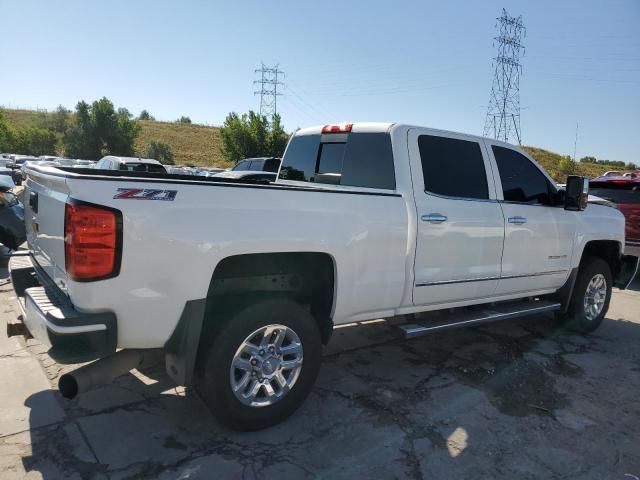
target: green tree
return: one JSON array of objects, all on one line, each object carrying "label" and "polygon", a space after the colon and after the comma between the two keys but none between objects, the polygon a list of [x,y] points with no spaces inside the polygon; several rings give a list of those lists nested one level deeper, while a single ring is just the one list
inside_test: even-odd
[{"label": "green tree", "polygon": [[61,105],[59,105],[56,110],[52,115],[50,126],[49,128],[59,133],[63,133],[66,129],[68,125],[69,119],[70,110]]},{"label": "green tree", "polygon": [[140,113],[138,117],[138,120],[155,120],[155,118],[145,109],[143,109]]},{"label": "green tree", "polygon": [[192,122],[189,116],[182,116],[175,121],[178,123],[180,123],[191,124]]},{"label": "green tree", "polygon": [[145,152],[145,157],[157,160],[161,162],[162,164],[173,165],[175,164],[174,159],[174,155],[170,145],[164,142],[156,140],[152,140],[147,146]]},{"label": "green tree", "polygon": [[222,144],[222,154],[227,160],[236,162],[243,158],[262,156],[274,156],[281,157],[288,141],[288,136],[284,130],[279,115],[274,115],[272,122],[255,112],[251,111],[240,116],[233,111],[227,116],[221,130]]},{"label": "green tree", "polygon": [[66,130],[63,139],[66,155],[77,158],[97,159],[106,154],[130,156],[134,153],[134,142],[141,128],[132,117],[131,113],[126,108],[121,108],[116,111],[112,102],[105,97],[89,105],[84,100],[77,104],[74,124]]}]

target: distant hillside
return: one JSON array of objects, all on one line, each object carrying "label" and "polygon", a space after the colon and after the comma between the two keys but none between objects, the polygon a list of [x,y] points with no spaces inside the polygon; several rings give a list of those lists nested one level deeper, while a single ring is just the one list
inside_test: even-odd
[{"label": "distant hillside", "polygon": [[[563,173],[560,168],[560,163],[562,155],[536,147],[526,146],[522,148],[530,155],[557,181],[563,183],[565,182],[567,174]],[[591,178],[595,177],[609,170],[614,170],[617,168],[610,166],[576,162],[576,170],[571,174],[587,176]]]},{"label": "distant hillside", "polygon": [[[135,142],[135,150],[138,155],[143,155],[146,147],[151,140],[158,140],[168,143],[174,152],[176,164],[182,164],[206,166],[229,167],[232,163],[225,161],[220,152],[221,140],[219,128],[194,124],[177,123],[153,121],[139,121],[142,128],[140,134]],[[52,113],[25,110],[2,109],[3,114],[9,123],[15,126],[43,125],[47,117]],[[57,153],[63,154],[61,145]]]},{"label": "distant hillside", "polygon": [[[158,140],[168,143],[173,150],[177,164],[226,167],[231,165],[223,159],[220,151],[221,143],[220,128],[200,125],[152,121],[139,121],[142,128],[141,132],[135,143],[136,154],[142,155],[147,144],[153,140]],[[543,166],[557,182],[565,182],[566,174],[562,173],[560,166],[562,155],[536,147],[526,146],[522,147]],[[8,122],[16,126],[41,125],[50,113],[25,110],[19,110],[3,109],[3,113]],[[615,168],[611,166],[581,163],[577,163],[575,174],[593,177]]]}]

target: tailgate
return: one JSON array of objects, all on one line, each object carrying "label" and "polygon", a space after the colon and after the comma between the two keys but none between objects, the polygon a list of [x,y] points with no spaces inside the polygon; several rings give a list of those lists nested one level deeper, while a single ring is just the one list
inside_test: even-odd
[{"label": "tailgate", "polygon": [[[28,245],[33,254],[34,258],[39,265],[58,286],[65,290],[67,282],[65,270],[64,227],[65,215],[65,204],[69,195],[68,186],[64,177],[55,174],[55,169],[40,169],[37,171],[28,168],[24,194],[25,224]],[[54,174],[47,173],[48,170]]]}]

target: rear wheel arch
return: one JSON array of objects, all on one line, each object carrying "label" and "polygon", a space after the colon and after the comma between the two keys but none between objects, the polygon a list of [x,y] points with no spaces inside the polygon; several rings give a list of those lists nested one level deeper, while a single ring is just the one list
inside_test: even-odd
[{"label": "rear wheel arch", "polygon": [[333,326],[331,318],[335,299],[335,286],[336,270],[334,257],[326,253],[312,252],[275,252],[237,255],[224,258],[217,265],[212,275],[207,295],[202,337],[211,337],[224,320],[248,304],[270,298],[286,297],[308,306],[319,327],[323,343],[327,343],[331,335]]}]

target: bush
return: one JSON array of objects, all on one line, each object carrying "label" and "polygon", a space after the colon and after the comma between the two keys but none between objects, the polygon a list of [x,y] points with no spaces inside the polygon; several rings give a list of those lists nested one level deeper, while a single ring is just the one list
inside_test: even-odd
[{"label": "bush", "polygon": [[192,122],[189,116],[181,116],[180,118],[175,121],[178,123],[180,123],[191,124]]},{"label": "bush", "polygon": [[157,160],[161,162],[162,164],[173,165],[175,164],[174,159],[174,155],[172,150],[170,146],[166,143],[156,140],[149,142],[146,148],[145,153],[145,157]]},{"label": "bush", "polygon": [[55,155],[56,145],[57,140],[54,132],[50,130],[33,126],[20,128],[13,128],[7,124],[1,112],[0,113],[0,152],[9,152],[30,155]]},{"label": "bush", "polygon": [[244,158],[267,156],[281,157],[288,141],[288,136],[282,127],[279,115],[274,115],[271,123],[264,117],[250,110],[249,113],[241,116],[234,112],[230,113],[226,118],[223,126],[220,131],[223,143],[222,154],[229,161],[236,162]]}]

